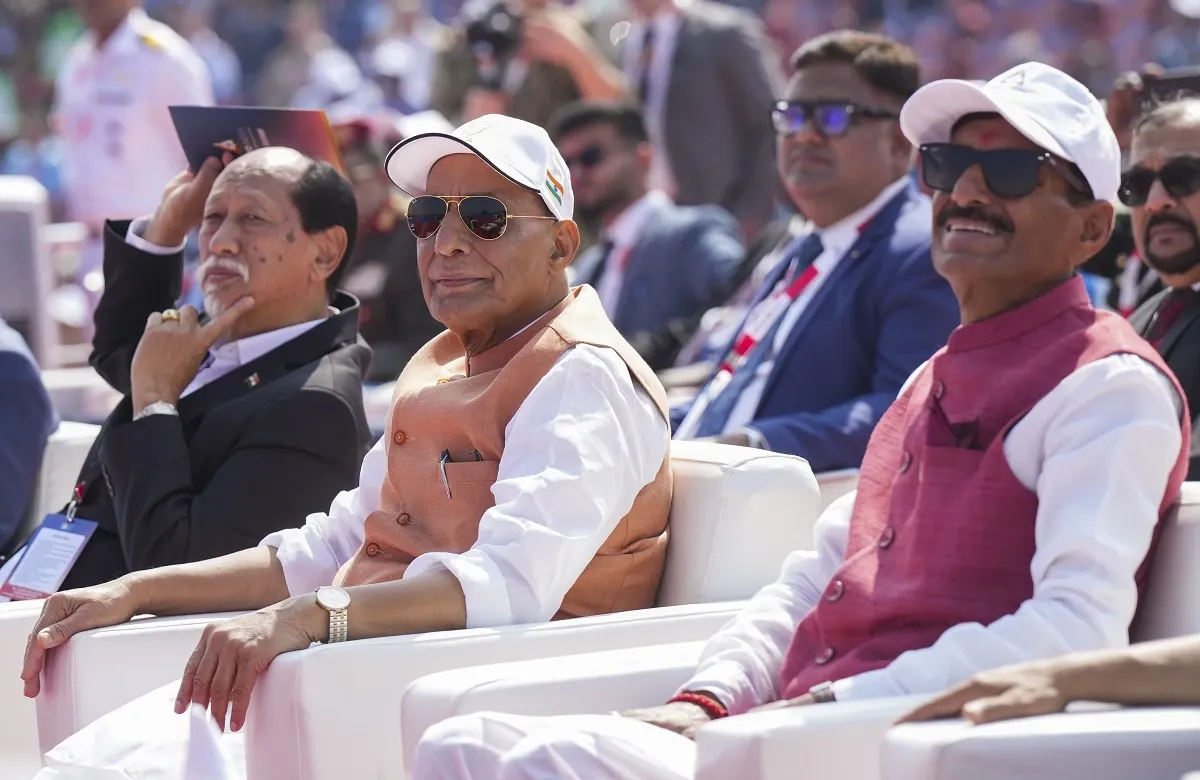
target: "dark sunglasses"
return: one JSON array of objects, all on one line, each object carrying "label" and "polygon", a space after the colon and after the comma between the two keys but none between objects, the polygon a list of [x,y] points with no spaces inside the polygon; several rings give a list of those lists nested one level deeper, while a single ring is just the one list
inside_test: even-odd
[{"label": "dark sunglasses", "polygon": [[1028,149],[1002,149],[982,150],[967,146],[945,143],[924,144],[919,149],[922,178],[927,187],[949,193],[965,172],[976,165],[980,166],[987,188],[1001,198],[1016,199],[1028,196],[1037,188],[1040,166],[1049,164],[1071,187],[1088,196],[1092,196],[1091,188],[1074,165],[1061,160],[1048,152]]},{"label": "dark sunglasses", "polygon": [[407,206],[407,223],[410,230],[417,239],[431,238],[442,225],[452,203],[456,203],[459,215],[466,227],[477,237],[484,240],[495,240],[503,237],[510,219],[528,219],[557,220],[551,216],[530,216],[509,214],[503,202],[491,196],[474,196],[448,197],[426,195],[413,198]]},{"label": "dark sunglasses", "polygon": [[1181,199],[1200,192],[1200,158],[1189,156],[1179,156],[1171,159],[1158,170],[1153,170],[1138,166],[1131,168],[1122,175],[1118,196],[1122,203],[1130,207],[1139,207],[1146,204],[1151,189],[1156,181],[1161,181],[1166,192],[1174,199]]},{"label": "dark sunglasses", "polygon": [[790,101],[782,100],[776,102],[771,110],[771,117],[776,132],[780,134],[793,134],[799,132],[806,124],[810,122],[820,135],[827,137],[839,137],[845,135],[855,123],[869,119],[895,119],[899,116],[892,112],[845,102],[821,101]]},{"label": "dark sunglasses", "polygon": [[574,157],[564,158],[567,168],[572,169],[576,167],[583,169],[589,169],[598,165],[604,161],[607,157],[606,151],[602,148],[598,146],[592,146],[587,148]]}]

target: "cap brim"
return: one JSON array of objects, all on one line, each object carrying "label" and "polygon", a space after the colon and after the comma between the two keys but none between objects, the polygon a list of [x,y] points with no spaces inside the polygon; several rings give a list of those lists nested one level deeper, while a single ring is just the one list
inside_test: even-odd
[{"label": "cap brim", "polygon": [[471,154],[482,160],[504,177],[521,187],[537,192],[536,188],[516,179],[507,173],[472,145],[447,133],[431,132],[411,137],[396,145],[385,158],[385,170],[393,183],[408,194],[416,196],[426,194],[428,176],[434,164],[444,157],[455,154]]},{"label": "cap brim", "polygon": [[1022,109],[996,101],[978,85],[964,80],[944,80],[929,84],[917,91],[903,106],[900,117],[901,128],[909,142],[918,147],[924,144],[949,142],[952,128],[962,117],[976,113],[997,113],[1034,144],[1069,162],[1075,162],[1051,134]]}]

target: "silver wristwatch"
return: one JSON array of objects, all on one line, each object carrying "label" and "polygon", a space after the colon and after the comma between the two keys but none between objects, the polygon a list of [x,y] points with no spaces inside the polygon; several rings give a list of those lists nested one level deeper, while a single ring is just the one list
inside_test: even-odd
[{"label": "silver wristwatch", "polygon": [[340,587],[328,586],[321,586],[316,591],[317,604],[329,612],[329,636],[326,644],[348,641],[348,608],[350,604],[350,596],[348,592]]},{"label": "silver wristwatch", "polygon": [[816,703],[830,703],[836,701],[835,693],[831,682],[823,682],[810,688],[809,693],[813,698]]},{"label": "silver wristwatch", "polygon": [[167,415],[178,416],[178,409],[173,405],[164,401],[156,401],[146,406],[132,418],[135,421],[154,415]]}]

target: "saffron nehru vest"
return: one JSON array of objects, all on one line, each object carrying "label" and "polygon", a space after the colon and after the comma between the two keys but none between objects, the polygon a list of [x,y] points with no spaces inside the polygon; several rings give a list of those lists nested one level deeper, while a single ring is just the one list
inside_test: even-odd
[{"label": "saffron nehru vest", "polygon": [[[334,583],[349,586],[401,579],[413,559],[427,552],[465,553],[476,542],[482,515],[495,504],[491,491],[504,450],[506,427],[528,395],[567,350],[580,343],[613,349],[667,420],[666,392],[651,369],[613,327],[591,287],[573,288],[565,299],[531,325],[508,340],[468,359],[459,340],[448,331],[438,335],[415,354],[397,381],[386,427],[387,475],[382,486],[379,508],[366,517],[364,543],[339,572]],[[556,618],[584,616],[653,606],[665,560],[672,489],[669,448],[655,479],[639,492],[629,512],[618,524],[565,597]],[[444,468],[449,497],[438,464],[444,450],[452,456]]]},{"label": "saffron nehru vest", "polygon": [[[861,468],[844,563],[831,579],[817,606],[799,622],[781,672],[781,689],[786,697],[800,696],[814,686],[887,666],[902,653],[931,646],[946,630],[960,623],[988,624],[1015,611],[1034,594],[1030,566],[1035,551],[1038,496],[1015,479],[1002,448],[1007,433],[1040,400],[1077,368],[1111,355],[1129,352],[1149,362],[1171,379],[1181,399],[1185,396],[1160,356],[1118,316],[1092,309],[1082,279],[1074,278],[1013,311],[957,329],[884,415],[873,433]],[[1159,522],[1177,502],[1188,464],[1189,414],[1181,416],[1182,444],[1159,509]],[[1136,578],[1140,592],[1148,566],[1144,560]]]}]

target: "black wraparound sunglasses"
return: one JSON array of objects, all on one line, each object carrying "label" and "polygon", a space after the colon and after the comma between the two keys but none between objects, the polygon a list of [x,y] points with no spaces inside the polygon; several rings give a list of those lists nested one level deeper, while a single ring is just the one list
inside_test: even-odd
[{"label": "black wraparound sunglasses", "polygon": [[845,135],[855,123],[868,119],[894,119],[899,116],[893,112],[842,101],[793,101],[779,100],[772,106],[771,115],[773,126],[778,134],[791,134],[799,132],[807,123],[811,123],[818,133],[825,137],[839,137]]},{"label": "black wraparound sunglasses", "polygon": [[1168,195],[1175,199],[1181,199],[1200,192],[1200,158],[1193,156],[1179,156],[1169,160],[1160,168],[1156,170],[1138,166],[1132,167],[1122,175],[1118,196],[1122,203],[1130,207],[1139,207],[1145,205],[1148,200],[1150,191],[1156,181],[1161,181]]},{"label": "black wraparound sunglasses", "polygon": [[506,231],[510,219],[524,219],[557,220],[551,216],[513,215],[509,213],[504,203],[495,197],[478,195],[452,197],[425,195],[416,197],[409,202],[406,215],[408,227],[417,239],[426,239],[432,237],[442,225],[450,209],[450,204],[455,203],[461,220],[474,235],[483,240],[496,240],[502,237]]},{"label": "black wraparound sunglasses", "polygon": [[999,197],[1013,199],[1027,197],[1037,188],[1039,172],[1042,165],[1049,165],[1074,189],[1091,198],[1092,190],[1077,167],[1044,151],[1029,149],[990,149],[984,150],[957,144],[935,143],[922,145],[919,149],[922,179],[929,188],[949,193],[964,173],[976,165],[980,166],[987,188]]}]

